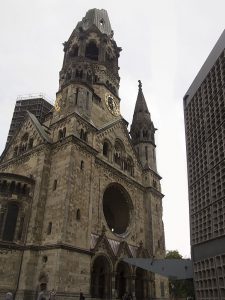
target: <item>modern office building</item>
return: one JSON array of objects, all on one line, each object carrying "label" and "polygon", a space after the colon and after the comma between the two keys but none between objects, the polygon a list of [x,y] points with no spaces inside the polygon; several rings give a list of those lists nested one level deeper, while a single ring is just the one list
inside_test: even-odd
[{"label": "modern office building", "polygon": [[43,120],[43,118],[53,107],[46,98],[43,94],[33,94],[25,96],[20,96],[18,97],[16,102],[12,119],[7,139],[7,145],[13,136],[15,132],[20,126],[26,114],[26,111],[29,111],[36,116],[36,117],[41,123]]},{"label": "modern office building", "polygon": [[192,257],[194,265],[194,276],[196,293],[197,299],[225,299],[225,31],[224,31],[191,85],[184,97],[184,109],[186,138],[189,196],[190,226]]}]

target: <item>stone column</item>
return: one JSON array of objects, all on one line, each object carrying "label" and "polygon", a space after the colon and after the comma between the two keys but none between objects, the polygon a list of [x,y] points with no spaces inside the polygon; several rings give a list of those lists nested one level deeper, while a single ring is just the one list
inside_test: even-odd
[{"label": "stone column", "polygon": [[135,282],[136,276],[135,275],[131,275],[130,278],[130,291],[132,295],[133,299],[134,300],[136,299],[135,288]]},{"label": "stone column", "polygon": [[143,295],[144,299],[147,299],[148,297],[148,280],[145,276],[143,279]]},{"label": "stone column", "polygon": [[116,299],[117,297],[117,292],[115,286],[116,276],[116,272],[113,272],[110,274],[111,278],[111,297],[112,299]]},{"label": "stone column", "polygon": [[78,56],[85,57],[86,42],[85,38],[84,37],[80,37],[80,44],[78,52]]},{"label": "stone column", "polygon": [[99,48],[99,62],[105,62],[106,45],[106,43],[108,42],[104,39],[100,41]]}]

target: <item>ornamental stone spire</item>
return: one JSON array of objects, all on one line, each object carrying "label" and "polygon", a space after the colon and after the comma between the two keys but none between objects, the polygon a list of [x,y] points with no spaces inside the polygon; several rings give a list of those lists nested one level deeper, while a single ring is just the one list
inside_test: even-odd
[{"label": "ornamental stone spire", "polygon": [[132,139],[132,141],[138,154],[143,166],[148,167],[155,171],[156,171],[155,145],[155,141],[154,136],[156,130],[152,121],[142,89],[142,84],[140,80],[139,81],[138,90],[138,94],[137,98],[131,126],[130,134]]}]

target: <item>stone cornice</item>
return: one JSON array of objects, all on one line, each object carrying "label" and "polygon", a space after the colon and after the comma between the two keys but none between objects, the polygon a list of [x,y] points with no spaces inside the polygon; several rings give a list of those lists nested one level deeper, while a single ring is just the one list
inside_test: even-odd
[{"label": "stone cornice", "polygon": [[56,142],[51,146],[54,148],[61,147],[61,146],[72,142],[72,143],[77,145],[84,150],[85,150],[89,153],[95,156],[96,155],[98,154],[98,151],[89,145],[84,141],[74,135],[70,135],[70,136],[63,138],[63,139]]},{"label": "stone cornice", "polygon": [[143,171],[144,174],[150,172],[154,174],[160,181],[162,178],[158,173],[149,167],[147,169],[146,167]]},{"label": "stone cornice", "polygon": [[148,187],[147,186],[146,191],[151,191],[151,193],[155,194],[155,195],[160,197],[161,199],[166,195],[163,194],[153,187]]},{"label": "stone cornice", "polygon": [[25,159],[29,158],[29,156],[31,156],[45,149],[50,147],[50,144],[46,142],[38,145],[31,149],[25,152],[24,153],[10,159],[4,162],[0,162],[0,167],[6,167],[12,164],[17,163],[24,160]]},{"label": "stone cornice", "polygon": [[143,141],[133,142],[133,143],[135,146],[139,144],[150,144],[154,146],[155,148],[156,146],[156,144],[151,141],[147,141],[141,140]]},{"label": "stone cornice", "polygon": [[11,179],[18,180],[32,184],[36,183],[34,182],[36,181],[32,178],[21,175],[19,175],[12,173],[6,173],[0,172],[0,179]]},{"label": "stone cornice", "polygon": [[28,250],[35,251],[41,251],[50,250],[61,249],[69,251],[81,253],[91,255],[95,254],[91,250],[78,247],[63,243],[57,243],[41,245],[37,245],[33,244],[29,245],[22,245],[14,243],[10,243],[0,241],[0,250],[13,251],[24,251]]},{"label": "stone cornice", "polygon": [[104,86],[109,92],[110,90],[110,94],[111,93],[117,98],[120,103],[121,99],[115,92],[114,92],[110,89],[109,88],[104,82],[97,82],[99,83],[95,82],[94,85],[97,85]]},{"label": "stone cornice", "polygon": [[[71,80],[63,85],[59,91],[58,89],[58,93],[57,91],[56,95],[60,93],[60,91],[61,93],[63,89],[72,84],[78,84],[82,85],[86,87],[92,91],[94,94],[94,90],[92,86],[92,85],[83,80],[71,79]],[[79,60],[79,62],[84,62],[80,60]],[[86,60],[85,63],[87,63]]]}]

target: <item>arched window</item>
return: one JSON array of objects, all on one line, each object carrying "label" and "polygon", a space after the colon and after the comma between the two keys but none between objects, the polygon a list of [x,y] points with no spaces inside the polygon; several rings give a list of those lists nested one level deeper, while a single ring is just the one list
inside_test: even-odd
[{"label": "arched window", "polygon": [[80,220],[81,216],[80,209],[77,209],[76,216],[76,220]]},{"label": "arched window", "polygon": [[14,193],[15,189],[16,186],[15,181],[12,181],[10,185],[10,192],[13,193]]},{"label": "arched window", "polygon": [[83,170],[84,168],[84,163],[82,159],[80,166],[80,169]]},{"label": "arched window", "polygon": [[77,45],[74,45],[71,50],[70,52],[70,56],[73,57],[77,57],[78,55],[78,49],[79,49]]},{"label": "arched window", "polygon": [[85,52],[85,57],[90,59],[93,60],[97,61],[98,59],[99,50],[95,42],[94,41],[90,41],[92,42],[89,42],[89,44],[87,44]]},{"label": "arched window", "polygon": [[84,139],[84,130],[82,128],[80,131],[80,138],[83,139]]},{"label": "arched window", "polygon": [[3,233],[3,240],[8,241],[13,241],[16,227],[17,220],[19,208],[17,204],[13,203],[9,203],[7,209],[7,214],[5,223]]},{"label": "arched window", "polygon": [[47,230],[47,235],[50,235],[52,231],[52,222],[49,222]]},{"label": "arched window", "polygon": [[143,131],[143,138],[148,138],[148,131],[149,130],[145,129]]},{"label": "arched window", "polygon": [[8,184],[7,186],[7,182],[8,181],[4,180],[1,185],[1,192],[6,192],[7,190]]},{"label": "arched window", "polygon": [[85,132],[82,128],[80,131],[80,138],[85,141],[87,141],[87,132]]},{"label": "arched window", "polygon": [[33,146],[33,140],[34,142],[33,138],[30,138],[29,141],[28,147],[30,150]]},{"label": "arched window", "polygon": [[28,133],[26,133],[23,135],[21,140],[24,142],[26,142],[27,141],[29,136]]},{"label": "arched window", "polygon": [[18,154],[18,147],[17,145],[14,149],[14,156],[17,156]]},{"label": "arched window", "polygon": [[161,244],[159,239],[158,242],[158,248],[159,250],[161,245],[159,244]]},{"label": "arched window", "polygon": [[48,278],[47,274],[46,274],[43,272],[42,272],[39,277],[40,289],[42,291],[46,291],[47,289]]},{"label": "arched window", "polygon": [[138,139],[140,138],[140,133],[141,132],[137,131],[135,133],[135,138]]},{"label": "arched window", "polygon": [[26,195],[27,193],[27,184],[24,184],[22,190],[22,194]]},{"label": "arched window", "polygon": [[103,145],[103,155],[107,157],[108,157],[109,153],[109,146],[108,142],[105,141]]},{"label": "arched window", "polygon": [[66,79],[69,80],[70,80],[72,76],[72,72],[71,69],[68,69],[67,73],[66,74]]},{"label": "arched window", "polygon": [[53,191],[56,190],[57,186],[57,180],[55,178],[53,185]]},{"label": "arched window", "polygon": [[92,82],[92,74],[91,70],[88,70],[87,73],[87,80],[88,82]]},{"label": "arched window", "polygon": [[115,143],[114,150],[114,159],[115,163],[121,166],[122,166],[122,159],[124,147],[122,143],[120,141],[116,141]]},{"label": "arched window", "polygon": [[127,160],[127,170],[130,175],[133,176],[133,169],[134,171],[133,161],[131,157],[130,156]]},{"label": "arched window", "polygon": [[28,142],[29,135],[30,134],[26,133],[22,136],[21,140],[20,149],[19,147],[19,152],[22,153],[26,151],[27,150]]},{"label": "arched window", "polygon": [[58,140],[61,140],[63,137],[63,131],[60,129],[58,133]]},{"label": "arched window", "polygon": [[16,193],[20,194],[21,192],[21,184],[19,181],[16,186]]},{"label": "arched window", "polygon": [[81,69],[77,69],[75,75],[75,77],[82,79],[83,75],[83,70]]},{"label": "arched window", "polygon": [[62,131],[62,133],[63,139],[66,135],[66,127],[64,127]]}]

